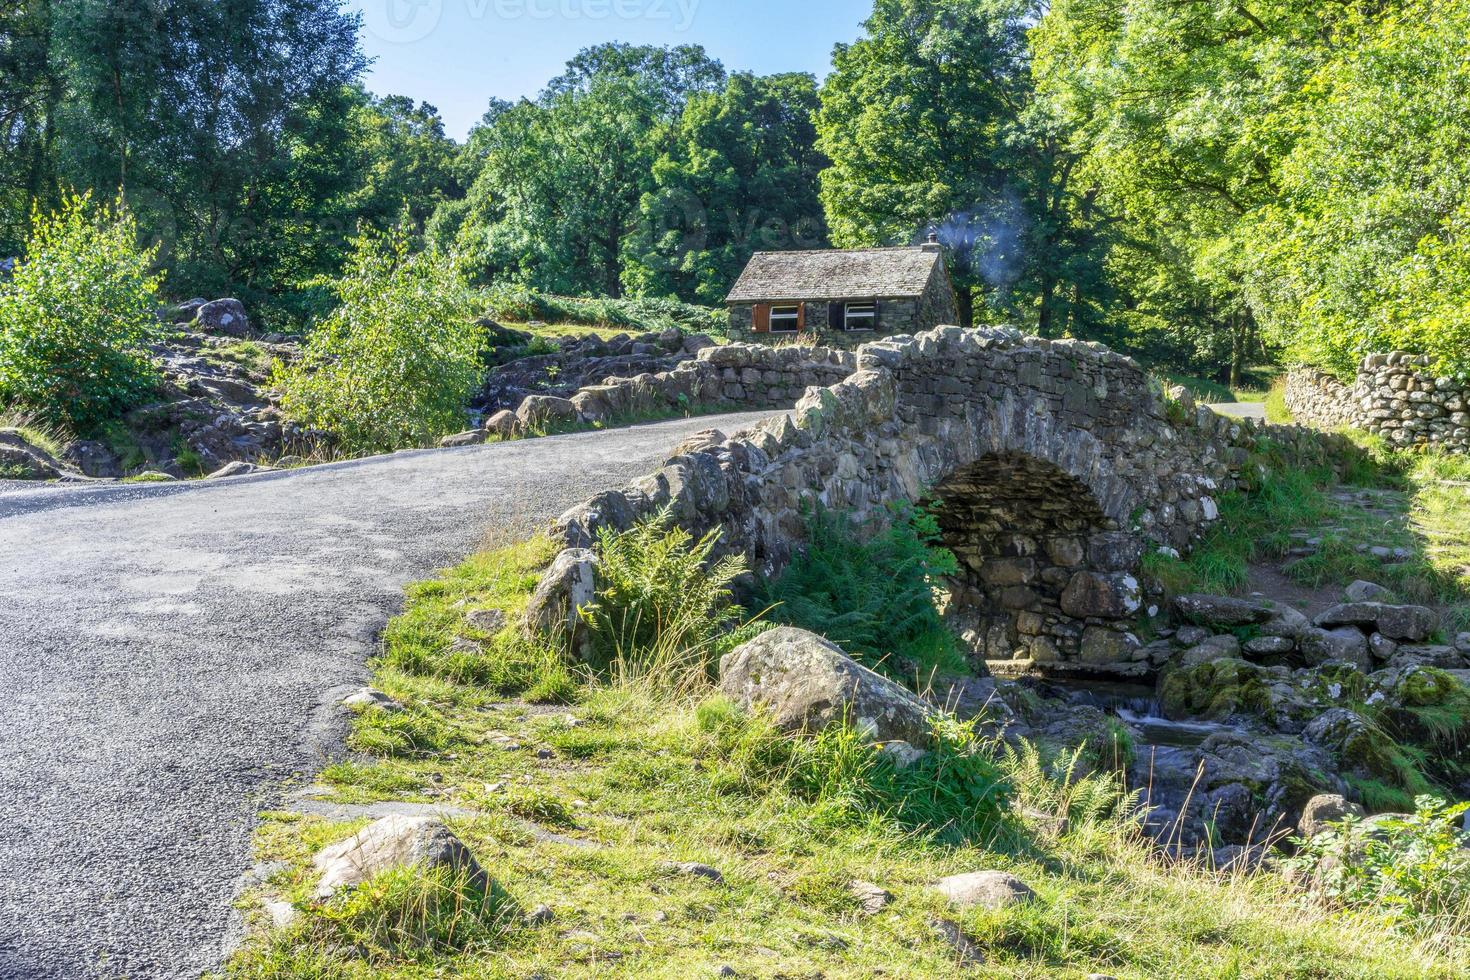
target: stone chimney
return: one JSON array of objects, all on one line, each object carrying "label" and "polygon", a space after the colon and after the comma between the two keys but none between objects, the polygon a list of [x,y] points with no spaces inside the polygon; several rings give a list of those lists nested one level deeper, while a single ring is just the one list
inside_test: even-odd
[{"label": "stone chimney", "polygon": [[929,252],[941,252],[943,247],[940,243],[938,233],[936,228],[931,226],[928,233],[926,242],[921,246],[924,251]]}]

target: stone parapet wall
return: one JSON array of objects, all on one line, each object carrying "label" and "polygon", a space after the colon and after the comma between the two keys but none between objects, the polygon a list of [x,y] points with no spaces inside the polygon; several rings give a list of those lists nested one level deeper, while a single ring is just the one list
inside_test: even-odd
[{"label": "stone parapet wall", "polygon": [[1329,463],[1347,440],[1299,427],[1260,426],[1169,400],[1153,388],[1138,364],[1099,345],[1025,337],[1015,331],[941,328],[917,336],[890,338],[860,347],[851,376],[805,393],[792,410],[731,438],[720,432],[679,448],[660,469],[625,489],[606,492],[562,516],[555,529],[566,547],[590,547],[600,527],[623,528],[666,507],[681,525],[698,534],[718,528],[724,551],[743,553],[758,574],[775,575],[803,540],[805,510],[816,503],[862,517],[882,514],[889,501],[924,501],[935,508],[947,543],[962,560],[963,571],[951,584],[950,618],[960,626],[977,661],[1018,658],[1122,673],[1147,669],[1146,655],[1130,628],[1147,606],[1136,572],[1147,549],[1187,549],[1218,516],[1217,495],[1259,480],[1264,459],[1290,466]]},{"label": "stone parapet wall", "polygon": [[1355,383],[1351,387],[1311,367],[1296,368],[1287,375],[1286,406],[1297,420],[1322,428],[1352,427],[1379,435],[1396,447],[1431,446],[1453,452],[1470,452],[1470,384],[1430,374],[1430,358],[1401,353],[1370,355],[1360,365]]}]

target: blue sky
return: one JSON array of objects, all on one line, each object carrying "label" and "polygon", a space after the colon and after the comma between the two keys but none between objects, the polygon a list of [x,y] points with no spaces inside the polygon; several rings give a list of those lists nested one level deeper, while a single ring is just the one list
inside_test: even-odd
[{"label": "blue sky", "polygon": [[608,41],[655,44],[699,43],[731,70],[749,70],[761,74],[806,70],[823,79],[829,69],[831,49],[836,42],[855,40],[873,0],[348,0],[347,6],[364,14],[363,47],[375,60],[366,83],[377,94],[406,95],[438,106],[450,136],[462,140],[493,95],[510,100],[535,94],[581,48]]}]

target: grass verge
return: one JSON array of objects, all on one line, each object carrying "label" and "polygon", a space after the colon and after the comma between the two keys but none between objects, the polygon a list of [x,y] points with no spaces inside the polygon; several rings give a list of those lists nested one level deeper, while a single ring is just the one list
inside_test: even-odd
[{"label": "grass verge", "polygon": [[[704,690],[613,683],[567,664],[555,650],[493,625],[492,609],[515,617],[552,549],[535,539],[475,558],[409,590],[407,608],[386,633],[374,683],[403,704],[402,712],[366,711],[355,720],[353,739],[363,756],[322,773],[326,801],[401,800],[454,807],[454,826],[501,888],[493,904],[453,883],[399,875],[336,904],[314,902],[310,855],[362,826],[285,813],[267,815],[256,841],[258,857],[276,867],[264,889],[300,910],[289,928],[266,929],[254,895],[243,900],[259,928],[227,969],[235,977],[596,977],[685,978],[729,970],[742,977],[1077,978],[1099,972],[1118,977],[1452,977],[1470,965],[1458,949],[1432,950],[1364,914],[1335,913],[1306,904],[1278,874],[1224,874],[1163,863],[1141,842],[1112,778],[1049,768],[1032,752],[1004,753],[963,730],[949,732],[931,771],[905,773],[840,727],[827,737],[796,740]],[[929,886],[940,876],[982,869],[1011,870],[1036,889],[1037,902],[996,911],[952,908]],[[934,928],[948,919],[975,942],[987,962],[969,971]],[[892,899],[881,911],[867,910],[853,882],[876,882]],[[720,871],[720,880],[685,872],[678,862],[698,862]],[[1017,816],[1038,809],[1070,818],[1060,833],[1055,820]],[[519,915],[543,903],[551,915]],[[990,814],[967,825],[958,813]]]}]

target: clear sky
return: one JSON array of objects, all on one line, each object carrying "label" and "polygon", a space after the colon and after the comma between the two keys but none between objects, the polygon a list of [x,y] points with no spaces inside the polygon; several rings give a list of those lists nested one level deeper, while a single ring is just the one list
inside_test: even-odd
[{"label": "clear sky", "polygon": [[872,0],[348,0],[347,6],[364,14],[363,45],[375,62],[366,81],[374,93],[409,96],[438,106],[450,136],[462,140],[493,96],[511,100],[535,95],[579,49],[607,41],[668,45],[699,43],[731,71],[747,70],[762,74],[804,70],[824,79],[834,43],[854,40],[872,7]]}]

